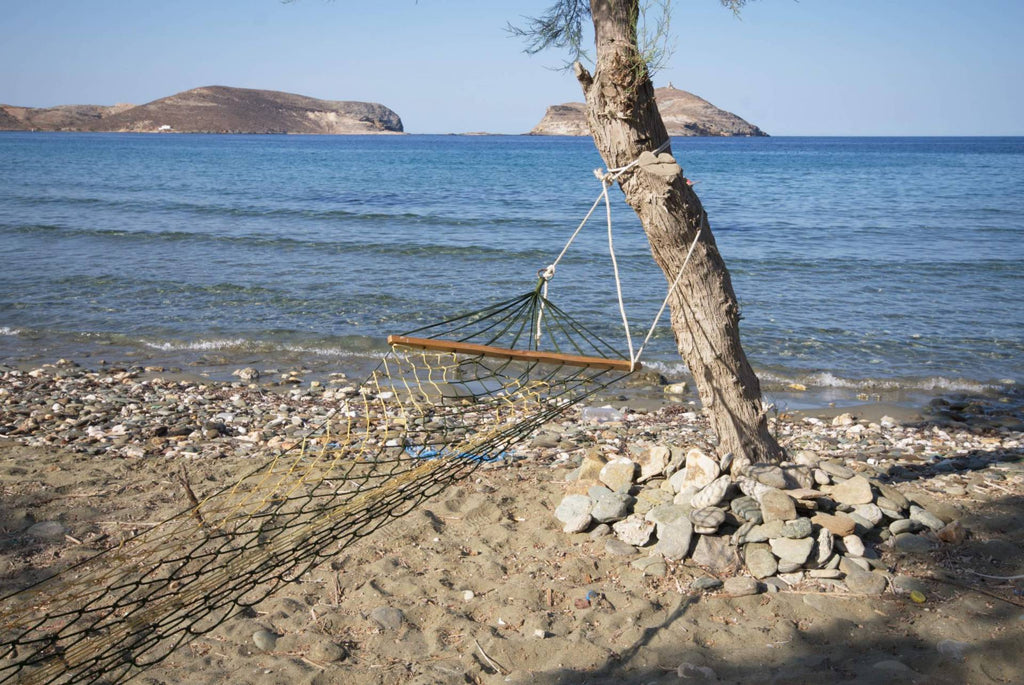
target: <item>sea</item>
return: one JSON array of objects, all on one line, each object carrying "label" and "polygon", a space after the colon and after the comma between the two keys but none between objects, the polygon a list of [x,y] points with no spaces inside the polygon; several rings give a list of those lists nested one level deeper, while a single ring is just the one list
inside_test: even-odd
[{"label": "sea", "polygon": [[[602,163],[590,138],[427,135],[363,136],[222,135],[0,132],[0,363],[24,366],[68,358],[86,365],[169,365],[224,381],[241,365],[272,372],[301,367],[311,375],[366,372],[387,350],[385,338],[533,290],[539,271],[554,261],[601,192],[594,172]],[[1024,138],[769,138],[673,138],[672,150],[702,200],[740,302],[742,342],[767,394],[788,406],[883,399],[912,402],[942,394],[1019,394],[1024,377]],[[616,346],[627,349],[610,252],[605,208],[602,204],[563,256],[549,285],[549,299]],[[642,228],[617,188],[609,191],[614,249],[633,345],[646,335],[666,294],[666,279],[653,263]],[[665,315],[641,361],[671,380],[687,379]]]}]

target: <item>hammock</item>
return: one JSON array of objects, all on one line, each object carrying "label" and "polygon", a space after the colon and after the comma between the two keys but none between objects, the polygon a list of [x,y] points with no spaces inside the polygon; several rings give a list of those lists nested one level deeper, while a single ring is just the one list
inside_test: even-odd
[{"label": "hammock", "polygon": [[614,356],[614,350],[546,299],[539,285],[534,291],[475,313],[389,339],[390,351],[361,387],[359,395],[305,437],[298,447],[269,459],[264,465],[168,521],[28,589],[1,599],[0,608],[0,682],[36,683],[118,681],[162,660],[179,646],[211,630],[240,609],[259,603],[279,586],[469,475],[483,463],[511,458],[515,445],[566,409],[631,372],[635,364]]}]

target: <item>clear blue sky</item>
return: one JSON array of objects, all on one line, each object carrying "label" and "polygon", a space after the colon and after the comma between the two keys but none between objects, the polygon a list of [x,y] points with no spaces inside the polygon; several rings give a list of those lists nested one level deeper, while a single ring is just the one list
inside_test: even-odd
[{"label": "clear blue sky", "polygon": [[[572,75],[555,70],[564,56],[555,52],[528,57],[519,41],[505,33],[506,22],[543,11],[547,0],[378,0],[374,2],[303,0],[289,4],[268,0],[5,0],[0,17],[0,103],[22,105],[143,103],[196,86],[217,85],[284,90],[326,99],[378,101],[398,111],[409,133],[484,131],[521,134],[542,117],[547,105],[583,99]],[[756,0],[736,19],[715,0],[675,0],[672,29],[676,48],[670,63],[654,80],[691,91],[777,135],[1024,135],[1024,0]]]}]

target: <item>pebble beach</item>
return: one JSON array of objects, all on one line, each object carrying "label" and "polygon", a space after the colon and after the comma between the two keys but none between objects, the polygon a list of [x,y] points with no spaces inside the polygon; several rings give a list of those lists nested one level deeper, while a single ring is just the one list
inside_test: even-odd
[{"label": "pebble beach", "polygon": [[[140,675],[142,682],[361,683],[938,682],[1019,683],[1024,642],[1024,512],[1024,397],[947,396],[916,409],[870,405],[781,413],[772,424],[789,457],[782,466],[746,465],[720,471],[706,422],[692,404],[648,387],[644,400],[611,396],[613,406],[577,408],[544,427],[503,462],[485,465],[459,484],[289,584],[251,612],[241,613]],[[1,591],[6,595],[139,533],[190,506],[184,482],[201,497],[296,442],[358,390],[358,382],[341,374],[310,381],[300,370],[237,368],[234,382],[217,382],[158,367],[89,367],[64,360],[34,367],[0,367],[0,448],[4,493],[0,524]]]}]

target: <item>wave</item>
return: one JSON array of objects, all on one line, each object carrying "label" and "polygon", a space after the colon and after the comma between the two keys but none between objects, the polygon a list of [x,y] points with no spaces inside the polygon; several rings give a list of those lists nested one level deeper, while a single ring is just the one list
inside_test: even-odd
[{"label": "wave", "polygon": [[0,329],[0,335],[5,336],[18,336],[23,332],[22,329],[15,328],[11,328],[3,325]]}]

